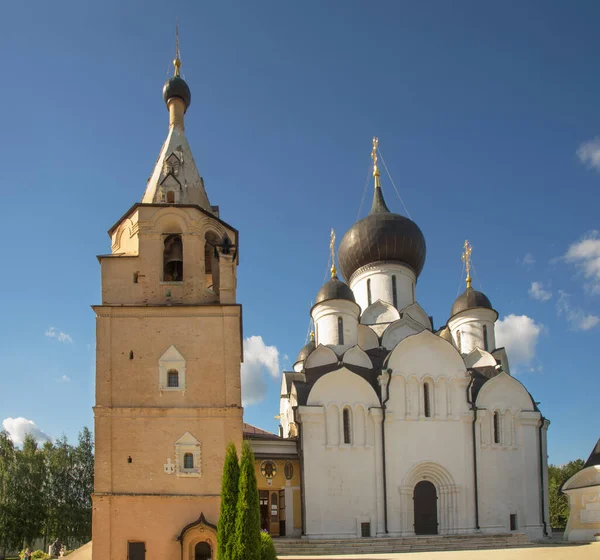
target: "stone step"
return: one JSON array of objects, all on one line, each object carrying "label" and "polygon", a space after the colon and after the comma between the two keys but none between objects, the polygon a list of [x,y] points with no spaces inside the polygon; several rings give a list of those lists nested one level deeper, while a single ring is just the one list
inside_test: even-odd
[{"label": "stone step", "polygon": [[471,550],[497,548],[510,548],[528,546],[530,542],[524,534],[481,534],[413,537],[391,538],[387,537],[379,538],[319,539],[301,539],[277,538],[273,540],[279,557],[291,559],[295,556],[311,556],[341,554],[361,554],[409,552],[462,550]]}]

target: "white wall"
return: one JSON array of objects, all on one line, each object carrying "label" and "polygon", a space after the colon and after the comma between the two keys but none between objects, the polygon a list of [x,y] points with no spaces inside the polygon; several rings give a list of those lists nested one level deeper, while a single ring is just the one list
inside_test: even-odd
[{"label": "white wall", "polygon": [[[358,317],[360,310],[357,305],[352,302],[345,300],[328,300],[314,306],[311,312],[312,317],[315,324],[316,344],[320,344],[330,346],[339,354],[358,343]],[[341,317],[343,322],[343,333],[344,345],[339,345],[338,328],[338,318]]]},{"label": "white wall", "polygon": [[400,264],[380,263],[368,267],[365,271],[353,277],[350,287],[354,293],[356,301],[363,311],[369,306],[368,299],[367,281],[370,280],[371,304],[379,299],[393,305],[392,276],[396,276],[397,309],[400,310],[414,303],[416,278],[413,271],[409,268]]},{"label": "white wall", "polygon": [[[306,510],[306,531],[308,536],[320,538],[346,538],[360,536],[360,522],[370,522],[372,535],[376,534],[378,525],[382,527],[382,480],[380,464],[380,425],[381,411],[376,393],[364,379],[344,368],[319,378],[312,389],[306,406],[299,407],[299,413],[302,424],[302,442],[304,457],[304,483]],[[352,444],[344,444],[342,411],[346,406],[351,410]]]},{"label": "white wall", "polygon": [[498,314],[493,310],[482,308],[468,309],[449,320],[448,325],[451,331],[455,346],[458,347],[457,331],[461,331],[461,353],[464,355],[470,353],[474,348],[478,347],[484,350],[485,346],[483,338],[483,325],[487,327],[488,352],[492,352],[496,347],[494,324]]}]

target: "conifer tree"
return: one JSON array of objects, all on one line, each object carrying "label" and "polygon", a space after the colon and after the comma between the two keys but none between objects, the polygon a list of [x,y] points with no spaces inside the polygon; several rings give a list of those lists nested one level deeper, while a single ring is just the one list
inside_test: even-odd
[{"label": "conifer tree", "polygon": [[231,560],[260,560],[260,511],[258,490],[254,467],[254,456],[250,445],[246,440],[243,444],[240,466],[240,473],[234,543],[232,550]]},{"label": "conifer tree", "polygon": [[236,516],[240,470],[236,449],[234,444],[230,442],[227,448],[222,478],[221,499],[220,515],[218,523],[218,533],[217,537],[218,545],[218,556],[219,560],[230,560],[232,557],[232,550],[235,538],[236,522]]}]

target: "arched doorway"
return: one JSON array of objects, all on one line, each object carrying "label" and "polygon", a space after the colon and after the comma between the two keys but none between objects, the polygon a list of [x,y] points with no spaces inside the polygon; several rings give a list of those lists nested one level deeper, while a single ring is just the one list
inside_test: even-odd
[{"label": "arched doorway", "polygon": [[194,560],[212,560],[212,553],[211,546],[206,542],[201,542],[195,545],[195,553]]},{"label": "arched doorway", "polygon": [[437,494],[435,486],[430,481],[421,481],[414,487],[414,530],[416,535],[430,535],[438,533],[437,510]]}]

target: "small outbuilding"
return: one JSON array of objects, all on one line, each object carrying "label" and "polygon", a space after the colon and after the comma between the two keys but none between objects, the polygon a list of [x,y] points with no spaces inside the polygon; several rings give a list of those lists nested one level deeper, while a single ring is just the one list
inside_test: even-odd
[{"label": "small outbuilding", "polygon": [[583,469],[575,474],[564,483],[561,490],[569,499],[570,512],[564,536],[565,540],[574,541],[585,541],[600,540],[600,439],[599,439],[585,464]]}]

